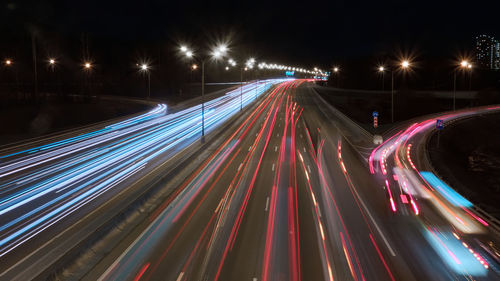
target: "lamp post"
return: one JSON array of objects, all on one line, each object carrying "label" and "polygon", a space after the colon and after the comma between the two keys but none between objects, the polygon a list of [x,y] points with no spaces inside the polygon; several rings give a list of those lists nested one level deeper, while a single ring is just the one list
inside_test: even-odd
[{"label": "lamp post", "polygon": [[197,57],[194,54],[190,49],[185,46],[180,46],[180,50],[185,56],[185,57],[189,59],[196,58],[201,62],[201,87],[202,109],[202,138],[205,134],[204,113],[204,103],[205,81],[205,63],[207,59],[214,59],[216,60],[224,57],[228,50],[227,45],[219,45],[213,49],[210,55],[205,55]]},{"label": "lamp post", "polygon": [[93,65],[89,62],[88,61],[83,64],[83,69],[85,73],[85,82],[88,93],[90,96],[90,78],[89,78]]},{"label": "lamp post", "polygon": [[472,79],[472,68],[473,68],[472,64],[469,63],[467,67],[467,68],[469,71],[469,91],[471,91]]},{"label": "lamp post", "polygon": [[195,71],[198,67],[198,65],[196,64],[192,64],[190,68],[190,83],[194,82],[192,81],[193,71]]},{"label": "lamp post", "polygon": [[385,76],[385,68],[384,66],[380,66],[378,69],[379,73],[381,73],[382,77],[382,91],[386,90],[385,89],[385,78],[384,80]]},{"label": "lamp post", "polygon": [[[391,122],[394,123],[394,69],[392,69],[391,72]],[[410,62],[407,60],[402,60],[400,64],[400,68],[404,71],[408,70],[410,67]]]},{"label": "lamp post", "polygon": [[460,69],[464,70],[468,68],[470,65],[467,60],[462,60],[460,63],[459,68],[455,68],[454,72],[453,93],[453,111],[457,110],[456,109],[456,89],[457,71]]},{"label": "lamp post", "polygon": [[339,69],[338,67],[334,67],[333,70],[336,80],[337,88],[339,88],[339,77],[338,72],[339,74]]},{"label": "lamp post", "polygon": [[150,99],[150,88],[151,90],[150,83],[150,66],[146,64],[141,64],[140,67],[140,71],[146,74],[147,76],[147,88],[148,90],[147,95],[147,99]]}]

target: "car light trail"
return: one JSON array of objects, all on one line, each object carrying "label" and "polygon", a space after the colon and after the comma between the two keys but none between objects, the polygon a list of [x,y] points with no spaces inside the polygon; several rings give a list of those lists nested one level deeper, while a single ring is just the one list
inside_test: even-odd
[{"label": "car light trail", "polygon": [[481,276],[486,276],[488,267],[483,258],[476,254],[473,250],[468,247],[468,245],[455,238],[451,233],[447,232],[438,231],[429,227],[424,229],[424,233],[426,238],[444,262],[457,273],[465,275],[470,275],[478,277]]},{"label": "car light trail", "polygon": [[420,173],[429,184],[437,190],[451,203],[456,206],[461,207],[466,207],[468,208],[473,206],[473,204],[455,191],[445,183],[438,178],[431,172],[421,171]]},{"label": "car light trail", "polygon": [[[172,114],[166,114],[167,105],[159,105],[152,110],[144,114],[110,125],[98,130],[48,144],[1,155],[0,173],[2,193],[0,200],[0,215],[3,216],[0,237],[0,256],[3,256],[32,238],[57,222],[69,216],[107,192],[117,189],[127,178],[132,178],[138,171],[153,168],[152,164],[162,155],[172,155],[195,140],[201,132],[200,104]],[[240,103],[240,88],[205,103],[205,124],[208,131],[213,130],[239,111]],[[247,105],[273,85],[284,80],[270,80],[265,84],[254,83],[243,86],[243,106]]]}]

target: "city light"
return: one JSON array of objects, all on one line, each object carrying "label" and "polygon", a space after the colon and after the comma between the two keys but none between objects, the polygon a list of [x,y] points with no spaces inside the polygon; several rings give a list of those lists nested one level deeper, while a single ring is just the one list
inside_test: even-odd
[{"label": "city light", "polygon": [[193,52],[188,50],[185,52],[186,57],[191,58],[193,56]]},{"label": "city light", "polygon": [[147,69],[149,68],[148,65],[144,64],[143,64],[142,63],[141,68],[143,71],[149,70]]},{"label": "city light", "polygon": [[468,67],[469,64],[468,61],[464,60],[462,60],[460,64],[460,66],[464,68],[467,67]]},{"label": "city light", "polygon": [[334,72],[338,72],[339,70],[339,68],[338,67],[334,67],[333,70]]},{"label": "city light", "polygon": [[401,63],[402,68],[406,68],[405,69],[410,67],[410,62],[407,60],[403,60]]},{"label": "city light", "polygon": [[379,69],[380,72],[384,72],[385,70],[384,66],[380,66]]},{"label": "city light", "polygon": [[55,59],[49,59],[49,64],[54,65],[55,63]]},{"label": "city light", "polygon": [[198,67],[198,65],[194,64],[191,66],[192,70],[196,70]]},{"label": "city light", "polygon": [[8,58],[5,62],[5,64],[9,66],[10,65],[12,64],[12,61],[9,59]]},{"label": "city light", "polygon": [[218,47],[218,51],[222,54],[226,53],[228,49],[226,45],[221,45]]},{"label": "city light", "polygon": [[86,69],[90,69],[92,67],[91,63],[87,62],[85,64],[84,62],[84,66]]},{"label": "city light", "polygon": [[218,50],[215,50],[212,55],[213,55],[213,57],[217,59],[218,58],[222,57],[222,53]]},{"label": "city light", "polygon": [[181,52],[182,52],[186,53],[188,50],[189,49],[185,46],[181,46],[180,48]]},{"label": "city light", "polygon": [[225,45],[220,45],[216,47],[215,48],[212,53],[212,57],[215,59],[217,59],[221,58],[225,55],[228,50],[228,47]]}]

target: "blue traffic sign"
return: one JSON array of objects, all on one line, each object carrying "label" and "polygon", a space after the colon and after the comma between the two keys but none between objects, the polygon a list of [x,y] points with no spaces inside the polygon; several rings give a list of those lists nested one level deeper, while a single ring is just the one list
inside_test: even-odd
[{"label": "blue traffic sign", "polygon": [[444,127],[444,120],[440,119],[436,119],[436,129],[438,130],[442,130]]},{"label": "blue traffic sign", "polygon": [[378,117],[379,115],[380,114],[376,111],[373,111],[372,116],[374,117]]}]

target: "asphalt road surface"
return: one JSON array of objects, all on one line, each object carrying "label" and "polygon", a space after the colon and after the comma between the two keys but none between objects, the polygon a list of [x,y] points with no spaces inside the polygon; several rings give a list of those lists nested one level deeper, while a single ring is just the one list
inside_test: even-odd
[{"label": "asphalt road surface", "polygon": [[[21,281],[44,270],[44,266],[66,249],[55,249],[47,246],[77,222],[91,215],[97,218],[102,214],[96,214],[95,209],[122,192],[128,192],[132,183],[152,172],[156,167],[187,147],[200,138],[202,125],[201,104],[168,114],[166,105],[161,104],[147,113],[67,138],[53,138],[30,144],[8,148],[1,151],[0,158],[0,257],[2,261],[0,278],[10,279],[17,275]],[[267,89],[281,80],[269,80],[249,84],[205,103],[204,121],[207,134],[212,131],[254,100]],[[63,247],[68,248],[82,241],[59,241],[59,244],[68,243]],[[27,258],[32,258],[40,263],[35,266],[28,261],[26,266]],[[17,273],[26,275],[21,278]]]},{"label": "asphalt road surface", "polygon": [[[387,136],[383,144],[374,148],[371,135],[324,102],[308,80],[284,81],[258,99],[258,103],[247,112],[248,118],[233,128],[194,173],[190,174],[168,199],[149,216],[141,228],[136,230],[85,276],[86,280],[304,280],[499,280],[498,232],[488,218],[434,175],[425,155],[425,141],[432,132],[437,118],[446,122],[498,110],[497,107],[474,109],[422,118],[408,124],[402,124]],[[13,187],[21,180],[30,180],[33,175],[29,173],[9,181],[16,197],[1,205],[3,213],[20,210],[24,212],[6,218],[2,253],[27,253],[8,249],[26,248],[10,242],[20,240],[16,237],[7,239],[36,220],[26,217],[10,226],[9,222],[49,201],[38,201],[48,194],[69,192],[82,184],[72,175],[75,185],[70,187],[52,187],[49,192],[34,198],[24,184],[21,193]],[[138,153],[130,164],[124,160],[105,164],[105,169],[86,178],[85,182],[97,177],[116,167],[116,172],[96,181],[103,184],[97,191],[110,185],[103,181],[112,176],[121,181],[123,177],[137,175],[149,154],[141,154],[142,149],[149,149],[151,156],[169,143],[158,143],[154,138],[143,147],[134,143],[130,149]],[[10,177],[28,164],[0,167],[1,176]],[[52,176],[63,174],[71,160],[62,164],[55,162],[52,169],[63,169]],[[61,201],[68,202],[91,189],[85,189]],[[57,205],[39,212],[41,217],[63,205]],[[34,204],[16,206],[18,197]],[[120,151],[105,158],[111,161],[125,153]],[[182,127],[171,134],[189,133],[188,127]],[[245,102],[250,103],[255,98],[249,89]],[[36,174],[36,184],[43,178],[42,169]],[[88,141],[97,142],[101,135],[90,136]],[[233,111],[239,104],[236,96],[232,100]],[[57,155],[73,152],[73,148],[59,151]],[[223,122],[223,111],[216,115],[218,122]],[[95,152],[91,150],[77,156],[84,157]],[[150,127],[139,128],[141,135]],[[109,134],[102,139],[108,144]],[[55,157],[49,153],[41,153],[47,157]],[[120,134],[120,130],[105,133]],[[120,145],[130,138],[120,139]],[[214,110],[225,108],[218,105]],[[10,198],[8,191],[3,197]],[[177,128],[181,122],[171,126]]]},{"label": "asphalt road surface", "polygon": [[[452,209],[449,202],[434,203],[434,197],[443,196],[415,191],[429,185],[410,164],[399,164],[407,154],[407,144],[399,137],[404,133],[414,133],[415,125],[411,124],[372,152],[372,136],[324,103],[307,81],[298,80],[283,83],[264,98],[245,121],[179,189],[177,194],[150,218],[151,224],[108,264],[105,271],[89,275],[88,280],[99,276],[100,280],[400,280],[498,280],[498,261],[488,243],[498,239],[498,233],[488,229],[481,231],[481,236],[474,236],[472,229],[461,228],[449,219],[447,211]],[[462,221],[470,221],[469,227],[481,228],[480,218],[474,212],[461,210]],[[412,143],[421,145],[426,140],[413,138]],[[418,156],[425,162],[420,151]]]}]

